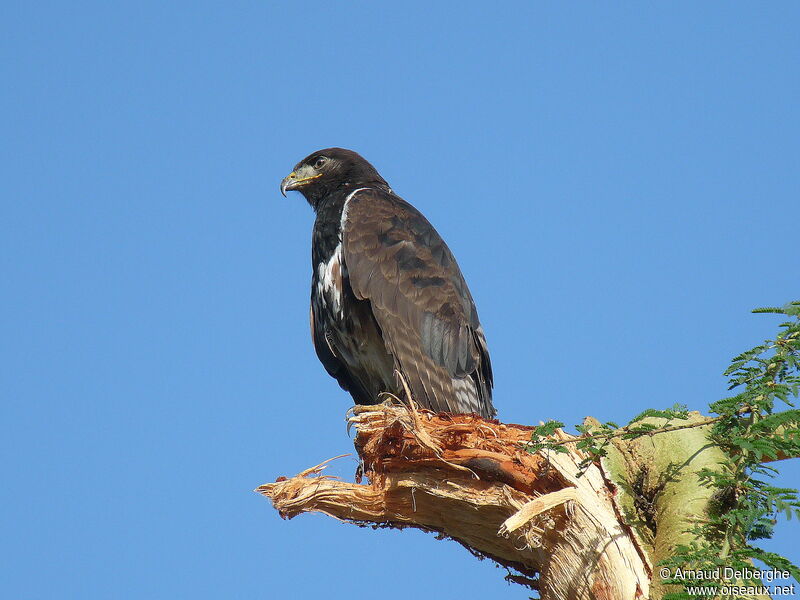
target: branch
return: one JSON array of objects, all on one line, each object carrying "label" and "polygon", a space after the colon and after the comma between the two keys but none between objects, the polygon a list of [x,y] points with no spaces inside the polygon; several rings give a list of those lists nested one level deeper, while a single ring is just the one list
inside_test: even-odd
[{"label": "branch", "polygon": [[[260,486],[257,491],[270,498],[282,517],[290,518],[305,512],[319,512],[354,524],[389,527],[415,527],[458,540],[474,553],[485,556],[521,573],[527,584],[537,587],[543,600],[607,600],[645,598],[649,595],[651,569],[646,555],[628,527],[621,523],[613,486],[607,483],[599,469],[592,465],[582,478],[575,477],[584,454],[573,448],[564,453],[543,451],[531,456],[521,446],[530,439],[532,428],[489,421],[473,415],[439,415],[387,404],[355,408],[351,422],[357,429],[355,444],[370,482],[365,485],[337,480],[323,475],[324,463],[291,478]],[[558,430],[554,436],[563,441],[570,438]]]},{"label": "branch", "polygon": [[[645,431],[634,431],[633,424],[621,427],[612,431],[605,431],[577,436],[567,436],[557,444],[568,444],[597,439],[611,440],[625,438],[633,439],[643,437],[650,437],[661,434],[708,426],[727,418],[727,414],[715,417],[698,417],[699,413],[691,412],[693,420],[675,424],[666,425]],[[800,454],[796,453],[789,454],[779,451],[774,458],[764,454],[760,463],[767,463],[796,458],[800,458]],[[771,433],[769,437],[778,438],[782,437],[789,428],[781,426]],[[751,410],[745,409],[739,414],[747,414]],[[637,425],[644,422],[644,421],[636,421]],[[601,423],[595,421],[597,427]]]}]

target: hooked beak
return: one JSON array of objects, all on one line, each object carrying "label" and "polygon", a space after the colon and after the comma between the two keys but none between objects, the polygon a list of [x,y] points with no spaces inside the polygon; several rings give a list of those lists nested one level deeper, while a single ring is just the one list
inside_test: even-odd
[{"label": "hooked beak", "polygon": [[286,197],[286,192],[295,189],[296,173],[292,172],[286,177],[282,180],[280,186],[280,190],[283,196]]},{"label": "hooked beak", "polygon": [[287,190],[288,191],[296,190],[311,181],[321,176],[323,173],[316,173],[313,168],[306,165],[304,165],[284,178],[280,185],[280,191],[285,198]]}]

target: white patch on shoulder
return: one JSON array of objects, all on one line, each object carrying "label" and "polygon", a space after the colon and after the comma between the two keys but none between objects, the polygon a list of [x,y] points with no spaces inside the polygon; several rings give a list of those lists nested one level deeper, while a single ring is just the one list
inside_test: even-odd
[{"label": "white patch on shoulder", "polygon": [[[357,193],[364,190],[371,189],[366,187],[361,187],[363,188],[358,188],[351,192],[347,197],[344,204],[340,224],[343,230],[347,217],[348,207],[349,202],[353,197]],[[341,238],[341,231],[340,233],[340,240]]]}]

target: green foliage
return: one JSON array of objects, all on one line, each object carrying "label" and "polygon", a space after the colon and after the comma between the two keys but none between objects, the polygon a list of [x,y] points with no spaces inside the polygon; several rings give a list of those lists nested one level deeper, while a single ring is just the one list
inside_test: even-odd
[{"label": "green foliage", "polygon": [[[572,442],[588,456],[581,464],[580,476],[590,464],[607,454],[606,448],[613,438],[630,439],[704,425],[711,425],[710,439],[724,451],[728,458],[718,469],[704,469],[699,472],[700,483],[716,491],[707,517],[699,516],[689,530],[693,540],[690,544],[679,546],[672,557],[660,566],[709,572],[719,567],[751,568],[750,560],[758,560],[772,568],[788,571],[800,581],[800,569],[785,558],[765,551],[751,544],[755,540],[769,538],[779,517],[800,519],[800,501],[797,490],[774,487],[768,481],[777,471],[762,462],[800,455],[800,410],[794,408],[793,400],[800,391],[800,302],[792,302],[781,308],[760,308],[752,312],[778,314],[788,317],[781,325],[777,336],[735,357],[724,374],[729,378],[729,389],[737,393],[711,404],[708,411],[717,416],[701,422],[673,423],[688,417],[686,407],[678,405],[666,410],[647,409],[623,427],[611,422],[591,426],[577,425],[581,436]],[[527,449],[532,452],[544,450],[565,452],[564,442],[549,438],[562,423],[551,421],[534,429]],[[697,585],[718,587],[736,582],[706,579],[675,579],[664,582],[686,586]],[[668,600],[690,597],[684,591],[665,595]],[[666,420],[662,426],[641,421],[654,417]]]},{"label": "green foliage", "polygon": [[[530,441],[526,446],[527,451],[534,453],[544,450],[559,452],[568,452],[564,443],[573,443],[588,456],[580,462],[577,476],[581,477],[589,466],[600,458],[607,455],[607,446],[614,437],[629,440],[646,435],[686,428],[686,425],[673,425],[671,421],[686,419],[689,414],[686,406],[676,404],[670,409],[661,410],[647,409],[633,419],[623,427],[611,421],[594,425],[576,425],[576,429],[582,434],[578,439],[566,442],[550,438],[556,429],[565,427],[563,423],[556,421],[549,421],[535,428],[532,432]],[[660,426],[641,422],[650,417],[665,418],[667,424]]]},{"label": "green foliage", "polygon": [[[800,501],[797,490],[774,487],[767,481],[777,470],[763,464],[764,460],[800,456],[800,411],[792,408],[775,413],[776,406],[785,405],[791,407],[800,390],[800,302],[793,302],[782,308],[758,309],[752,312],[787,315],[791,319],[782,323],[777,336],[735,357],[724,374],[729,377],[729,389],[739,392],[710,405],[710,411],[718,415],[712,424],[710,438],[730,457],[717,471],[705,470],[699,473],[701,483],[718,491],[719,500],[707,519],[697,521],[690,530],[696,542],[677,548],[674,556],[664,563],[668,567],[707,569],[722,565],[740,569],[750,567],[750,560],[758,560],[772,568],[789,571],[795,579],[800,580],[800,569],[785,558],[752,545],[753,541],[770,537],[779,516],[800,518]],[[710,582],[671,580],[680,585],[707,585]],[[673,600],[685,597],[683,593],[672,593],[664,597]],[[718,580],[720,586],[730,582]]]},{"label": "green foliage", "polygon": [[525,447],[531,453],[535,453],[544,450],[550,450],[561,453],[565,453],[568,451],[561,443],[548,438],[553,435],[557,429],[564,427],[564,423],[558,421],[550,420],[545,423],[534,428],[532,432],[530,444]]}]

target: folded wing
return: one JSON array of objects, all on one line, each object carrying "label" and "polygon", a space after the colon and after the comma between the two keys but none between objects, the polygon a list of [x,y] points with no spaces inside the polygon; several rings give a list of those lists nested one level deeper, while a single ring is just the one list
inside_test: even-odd
[{"label": "folded wing", "polygon": [[363,190],[353,195],[346,205],[342,220],[342,243],[345,272],[356,298],[368,301],[381,332],[383,340],[419,404],[432,410],[465,413],[473,412],[491,418],[495,413],[491,398],[492,372],[486,342],[471,295],[452,253],[433,227],[419,211],[396,195],[378,190]]}]

